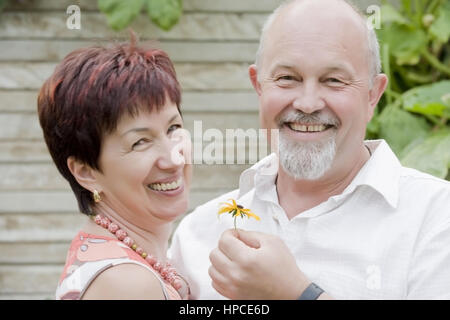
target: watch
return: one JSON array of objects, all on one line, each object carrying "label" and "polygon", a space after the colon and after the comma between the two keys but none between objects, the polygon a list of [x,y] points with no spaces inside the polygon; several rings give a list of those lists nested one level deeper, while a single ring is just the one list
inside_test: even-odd
[{"label": "watch", "polygon": [[303,292],[297,300],[317,300],[320,295],[324,292],[324,290],[314,283],[311,283]]}]

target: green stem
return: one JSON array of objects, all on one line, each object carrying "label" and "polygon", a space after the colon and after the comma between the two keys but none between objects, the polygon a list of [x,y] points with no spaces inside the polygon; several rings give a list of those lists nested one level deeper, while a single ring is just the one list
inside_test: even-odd
[{"label": "green stem", "polygon": [[445,65],[442,63],[426,49],[423,49],[421,53],[422,53],[426,60],[435,68],[441,72],[449,76],[450,76],[450,68]]},{"label": "green stem", "polygon": [[421,74],[411,71],[405,71],[405,77],[406,77],[410,80],[415,82],[418,83],[424,84],[429,83],[434,81],[434,76],[432,75],[427,75]]},{"label": "green stem", "polygon": [[440,0],[433,0],[427,8],[425,14],[429,14],[429,13],[433,14],[438,4],[439,4]]},{"label": "green stem", "polygon": [[406,13],[407,15],[410,19],[412,22],[414,19],[414,18],[412,14],[411,1],[412,0],[402,0],[403,8],[405,8]]},{"label": "green stem", "polygon": [[422,115],[425,116],[429,121],[433,123],[433,125],[438,126],[442,125],[441,124],[441,122],[439,118],[433,115],[425,114]]},{"label": "green stem", "polygon": [[415,16],[416,23],[418,27],[421,27],[422,23],[421,19],[422,13],[422,9],[420,1],[422,0],[415,0],[414,6],[416,11]]},{"label": "green stem", "polygon": [[236,216],[235,214],[234,221],[234,226],[235,230],[237,230],[236,223],[237,214]]}]

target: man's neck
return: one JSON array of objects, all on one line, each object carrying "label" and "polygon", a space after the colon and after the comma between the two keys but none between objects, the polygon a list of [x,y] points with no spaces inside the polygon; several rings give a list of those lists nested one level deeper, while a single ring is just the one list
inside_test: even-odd
[{"label": "man's neck", "polygon": [[296,180],[291,176],[285,172],[281,165],[279,167],[278,176],[276,182],[277,191],[279,203],[286,213],[289,220],[301,213],[318,205],[323,202],[327,201],[331,197],[342,193],[345,189],[353,180],[360,170],[370,157],[370,155],[365,146],[360,152],[353,162],[344,164],[339,167],[333,166],[324,176],[317,180]]}]

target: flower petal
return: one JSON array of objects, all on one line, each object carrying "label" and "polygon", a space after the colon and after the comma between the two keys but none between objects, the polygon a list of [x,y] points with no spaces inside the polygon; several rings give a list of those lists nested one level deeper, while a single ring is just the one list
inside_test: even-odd
[{"label": "flower petal", "polygon": [[256,220],[260,220],[260,217],[250,211],[250,212],[245,213],[249,218],[252,217],[256,219]]},{"label": "flower petal", "polygon": [[229,206],[224,206],[220,208],[218,212],[218,214],[223,214],[221,213],[229,212],[233,210],[233,207]]}]

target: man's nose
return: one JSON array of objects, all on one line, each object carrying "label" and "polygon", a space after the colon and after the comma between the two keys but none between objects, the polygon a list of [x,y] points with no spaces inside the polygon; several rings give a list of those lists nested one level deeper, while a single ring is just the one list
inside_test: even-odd
[{"label": "man's nose", "polygon": [[326,106],[324,98],[323,98],[320,90],[320,86],[313,81],[305,81],[296,94],[297,94],[293,102],[293,108],[294,108],[308,114],[311,114],[317,111],[322,109]]}]

